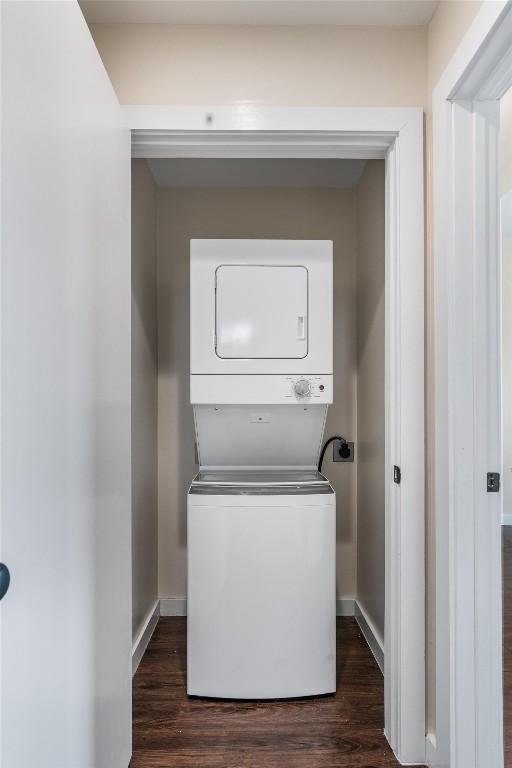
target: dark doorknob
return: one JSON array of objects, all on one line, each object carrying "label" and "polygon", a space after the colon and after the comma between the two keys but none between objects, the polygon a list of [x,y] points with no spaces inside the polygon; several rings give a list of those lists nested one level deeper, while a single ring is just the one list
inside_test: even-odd
[{"label": "dark doorknob", "polygon": [[10,582],[10,573],[8,567],[4,564],[0,562],[0,600],[3,599],[9,588]]}]

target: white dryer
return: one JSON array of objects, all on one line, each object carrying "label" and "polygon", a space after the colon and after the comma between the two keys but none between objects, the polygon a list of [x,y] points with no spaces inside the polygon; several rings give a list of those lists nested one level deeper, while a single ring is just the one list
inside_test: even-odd
[{"label": "white dryer", "polygon": [[188,597],[187,690],[190,695],[236,698],[285,698],[334,692],[335,686],[335,493],[316,468],[321,447],[328,404],[332,401],[332,245],[331,241],[192,240],[191,245],[191,399],[194,411],[199,468],[188,493]]}]

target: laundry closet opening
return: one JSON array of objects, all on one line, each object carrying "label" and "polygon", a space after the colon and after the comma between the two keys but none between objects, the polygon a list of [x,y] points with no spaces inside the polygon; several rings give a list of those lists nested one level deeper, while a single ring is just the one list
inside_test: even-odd
[{"label": "laundry closet opening", "polygon": [[[333,399],[329,407],[322,441],[339,434],[348,444],[348,456],[340,456],[338,442],[328,446],[321,469],[336,493],[336,605],[347,632],[363,643],[362,632],[383,670],[385,601],[385,167],[384,160],[228,159],[133,159],[132,163],[132,440],[133,474],[132,551],[134,665],[138,664],[156,617],[155,604],[163,617],[186,615],[187,575],[187,492],[198,469],[194,417],[190,399],[190,240],[208,239],[333,241]],[[347,673],[342,642],[338,649],[338,679]],[[186,694],[185,658],[177,681]],[[184,635],[169,642],[183,651]],[[135,720],[139,714],[136,681],[134,703]],[[150,664],[151,644],[142,664]],[[376,665],[368,650],[368,665]],[[167,642],[154,636],[152,643]],[[136,680],[145,672],[141,665]],[[316,461],[321,446],[315,446]]]}]

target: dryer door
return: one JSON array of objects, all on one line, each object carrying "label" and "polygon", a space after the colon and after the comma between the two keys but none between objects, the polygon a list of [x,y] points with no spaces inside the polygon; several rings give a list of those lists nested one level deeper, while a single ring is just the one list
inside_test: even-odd
[{"label": "dryer door", "polygon": [[303,359],[308,353],[308,270],[302,266],[244,265],[223,265],[216,269],[216,355],[224,359]]}]

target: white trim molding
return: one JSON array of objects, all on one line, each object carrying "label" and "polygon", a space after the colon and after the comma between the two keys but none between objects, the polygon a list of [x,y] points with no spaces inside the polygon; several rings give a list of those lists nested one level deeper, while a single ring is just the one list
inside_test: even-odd
[{"label": "white trim molding", "polygon": [[500,494],[487,492],[487,471],[501,471],[500,406],[500,311],[499,210],[497,160],[500,98],[512,80],[512,3],[484,3],[433,94],[433,253],[434,275],[435,429],[434,493],[436,544],[436,747],[433,765],[454,768],[498,768],[503,765],[502,674],[501,645],[501,524]]},{"label": "white trim molding", "polygon": [[365,137],[347,134],[342,140],[336,132],[325,133],[320,141],[309,131],[279,132],[263,131],[257,133],[258,143],[250,140],[254,137],[254,132],[231,131],[227,143],[224,132],[211,130],[207,132],[201,131],[189,132],[186,137],[170,136],[166,132],[152,131],[138,131],[134,134],[132,156],[148,158],[227,158],[274,158],[278,157],[307,158],[336,158],[365,159],[379,157],[385,159],[392,135],[386,134]]},{"label": "white trim molding", "polygon": [[[354,139],[356,146],[362,142],[371,153],[384,153],[406,123],[423,112],[417,107],[388,108],[361,107],[355,108],[331,107],[265,107],[254,105],[226,106],[212,106],[126,105],[122,107],[125,127],[132,131],[134,154],[147,158],[145,151],[152,152],[151,144],[145,148],[140,136],[160,134],[165,145],[170,144],[177,148],[182,147],[181,156],[191,156],[184,150],[200,136],[212,136],[216,145],[223,144],[226,152],[232,156],[238,156],[235,151],[241,134],[245,135],[248,148],[258,156],[265,156],[256,146],[266,141],[266,134],[283,137],[284,156],[289,157],[294,150],[294,140],[304,140],[320,147],[324,146],[333,136],[342,144]],[[202,149],[208,152],[212,145],[208,140]],[[323,134],[331,134],[326,136],[327,142],[322,141]],[[218,156],[226,157],[224,152]]]},{"label": "white trim molding", "polygon": [[133,643],[132,652],[132,676],[135,675],[144,654],[150,641],[158,622],[160,615],[160,600],[157,598],[151,610],[148,614],[138,634]]},{"label": "white trim molding", "polygon": [[[187,616],[187,597],[173,597],[171,598],[160,598],[160,616],[164,617],[175,616]],[[336,616],[355,616],[355,602],[354,598],[338,598],[336,601]]]},{"label": "white trim molding", "polygon": [[[243,105],[239,107],[209,107],[124,106],[125,124],[131,131],[134,157],[217,157],[386,158],[386,366],[385,389],[386,417],[386,525],[385,734],[398,759],[405,763],[424,763],[425,754],[425,687],[424,406],[424,276],[423,115],[421,108],[282,108]],[[393,465],[401,467],[401,485],[393,483]]]},{"label": "white trim molding", "polygon": [[354,598],[338,598],[336,601],[336,615],[340,617],[350,617],[355,615],[355,602]]},{"label": "white trim molding", "polygon": [[[132,675],[135,675],[157,625],[159,618],[164,617],[187,617],[187,597],[173,597],[171,598],[158,598],[145,620],[142,627],[133,643],[132,658]],[[355,598],[336,598],[336,615],[340,617],[355,617],[365,639],[380,669],[384,673],[384,649],[383,642],[364,610],[359,606]]]},{"label": "white trim molding", "polygon": [[437,745],[436,736],[431,733],[427,733],[426,738],[426,764],[429,768],[433,768],[439,764],[437,756]]},{"label": "white trim molding", "polygon": [[364,637],[382,673],[384,674],[384,663],[385,659],[384,652],[384,642],[368,615],[359,602],[356,599],[354,606],[354,615]]},{"label": "white trim molding", "polygon": [[181,616],[187,616],[187,601],[186,597],[168,597],[166,598],[160,598],[160,614],[162,617]]}]

